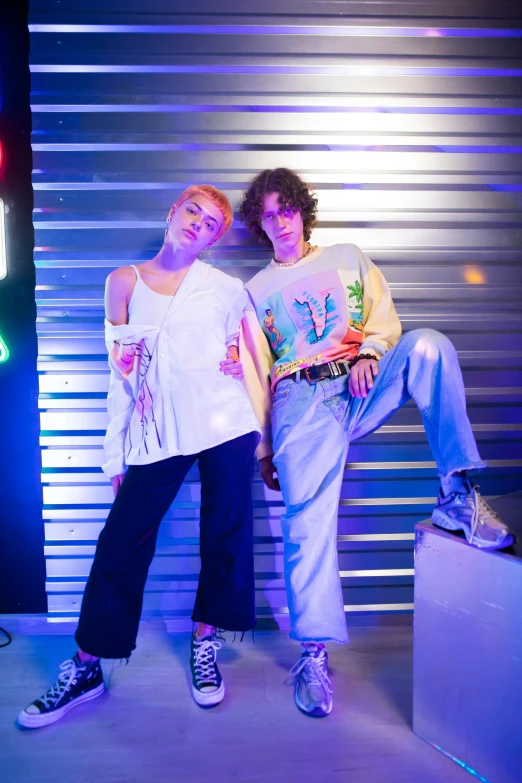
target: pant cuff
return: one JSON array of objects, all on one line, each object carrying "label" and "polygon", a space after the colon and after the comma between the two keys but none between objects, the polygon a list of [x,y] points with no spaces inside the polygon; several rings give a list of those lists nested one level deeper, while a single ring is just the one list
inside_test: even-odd
[{"label": "pant cuff", "polygon": [[300,637],[295,632],[290,632],[289,637],[297,642],[304,643],[317,642],[322,643],[326,643],[347,644],[349,640],[348,634],[342,639],[335,638],[327,636]]},{"label": "pant cuff", "polygon": [[87,641],[85,643],[78,634],[75,634],[75,640],[80,650],[81,650],[89,655],[99,658],[118,660],[124,659],[128,659],[131,657],[132,651],[118,649],[114,648],[106,647],[102,644],[91,643]]},{"label": "pant cuff", "polygon": [[444,480],[448,479],[455,473],[459,472],[484,469],[487,465],[487,462],[483,461],[478,463],[474,463],[460,467],[456,467],[447,473],[439,472],[439,477]]}]

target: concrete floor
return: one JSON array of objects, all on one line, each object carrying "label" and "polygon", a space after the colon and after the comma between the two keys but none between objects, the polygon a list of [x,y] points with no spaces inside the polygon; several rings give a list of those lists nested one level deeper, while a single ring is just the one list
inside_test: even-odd
[{"label": "concrete floor", "polygon": [[[12,645],[0,651],[0,783],[171,783],[181,780],[191,783],[267,783],[324,783],[457,783],[472,780],[465,771],[418,738],[411,732],[412,672],[412,628],[408,625],[353,628],[351,645],[330,647],[330,659],[334,689],[334,712],[326,719],[314,720],[301,715],[294,706],[291,686],[283,683],[298,654],[298,646],[279,631],[256,631],[255,646],[251,638],[224,645],[219,658],[228,693],[223,704],[212,710],[202,711],[190,697],[187,662],[189,634],[167,634],[160,622],[145,623],[129,666],[113,669],[109,693],[70,712],[59,724],[35,731],[18,729],[15,720],[19,710],[43,692],[56,678],[59,664],[73,654],[75,646],[67,626],[52,633],[18,633],[15,620],[3,617],[0,624],[16,632]],[[106,682],[112,663],[104,662]]]}]

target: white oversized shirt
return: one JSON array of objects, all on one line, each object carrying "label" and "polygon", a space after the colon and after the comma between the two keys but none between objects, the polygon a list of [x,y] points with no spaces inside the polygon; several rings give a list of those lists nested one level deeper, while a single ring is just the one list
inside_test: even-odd
[{"label": "white oversized shirt", "polygon": [[248,300],[240,281],[196,259],[173,298],[152,291],[138,276],[129,305],[129,324],[115,326],[105,320],[105,335],[111,373],[108,400],[109,423],[104,443],[105,460],[102,468],[108,478],[123,473],[127,465],[149,464],[172,456],[195,454],[253,431],[260,432],[260,427],[242,382],[221,372],[218,365],[225,357],[228,345],[238,345],[239,326]]}]

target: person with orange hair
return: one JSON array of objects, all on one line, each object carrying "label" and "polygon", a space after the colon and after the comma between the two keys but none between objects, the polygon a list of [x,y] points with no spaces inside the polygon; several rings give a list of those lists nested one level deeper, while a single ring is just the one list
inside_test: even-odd
[{"label": "person with orange hair", "polygon": [[135,648],[146,580],[155,551],[158,529],[191,467],[197,462],[201,480],[200,545],[201,569],[192,620],[198,625],[191,642],[192,691],[197,704],[213,707],[224,698],[225,687],[215,659],[220,646],[215,630],[246,632],[255,625],[252,492],[254,453],[260,437],[259,425],[242,382],[242,368],[237,359],[239,329],[247,299],[242,283],[198,259],[198,254],[213,245],[232,224],[232,209],[225,195],[210,185],[200,185],[186,189],[169,212],[163,245],[155,257],[144,263],[116,269],[108,276],[105,294],[105,331],[111,372],[108,399],[109,423],[104,445],[105,461],[102,467],[112,483],[115,499],[99,540],[83,599],[76,639],[80,650],[63,664],[56,684],[19,714],[19,724],[33,729],[56,722],[75,706],[101,695],[105,689],[99,658],[128,659]]}]

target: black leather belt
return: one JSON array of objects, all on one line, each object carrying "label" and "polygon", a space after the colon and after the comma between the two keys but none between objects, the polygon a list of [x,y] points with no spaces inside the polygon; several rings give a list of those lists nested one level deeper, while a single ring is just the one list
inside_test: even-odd
[{"label": "black leather belt", "polygon": [[314,365],[310,367],[298,370],[295,372],[285,376],[285,379],[290,378],[296,381],[304,376],[309,382],[315,382],[327,378],[337,377],[346,375],[349,371],[348,363],[344,362],[331,362],[319,365]]}]

